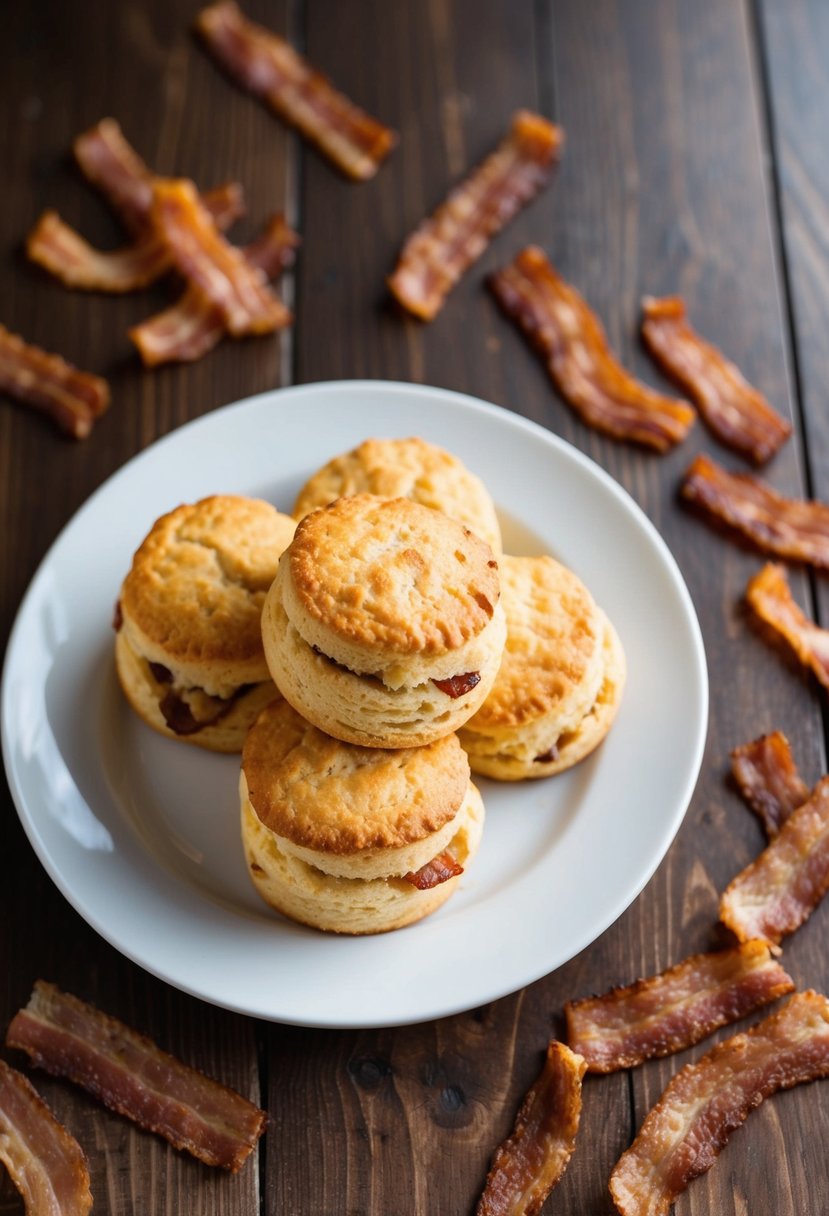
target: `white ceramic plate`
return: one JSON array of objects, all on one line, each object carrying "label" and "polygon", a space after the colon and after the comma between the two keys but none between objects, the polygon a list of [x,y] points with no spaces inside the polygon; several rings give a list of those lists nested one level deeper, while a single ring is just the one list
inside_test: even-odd
[{"label": "white ceramic plate", "polygon": [[[593,463],[547,431],[501,409],[448,391],[411,385],[355,381],[313,385],[263,394],[184,426],[131,461],[98,490],[70,522],[43,561],[21,606],[9,644],[2,687],[2,741],[7,774],[21,820],[38,857],[67,899],[100,934],[131,959],[175,986],[213,1003],[263,1018],[314,1026],[357,1027],[403,1024],[468,1009],[518,989],[564,963],[601,934],[633,900],[661,861],[681,821],[698,775],[708,718],[704,651],[691,601],[671,555],[651,524],[622,489]],[[263,497],[289,512],[300,485],[323,462],[367,437],[418,434],[453,451],[484,479],[500,508],[507,552],[552,553],[582,577],[616,625],[627,653],[629,676],[622,708],[607,741],[591,758],[565,775],[521,785],[481,782],[488,815],[481,850],[452,899],[434,916],[396,933],[355,939],[324,935],[281,919],[261,904],[248,881],[239,838],[236,758],[215,755],[157,736],[125,706],[114,671],[111,613],[132,553],[161,512],[210,493],[237,492]]]}]

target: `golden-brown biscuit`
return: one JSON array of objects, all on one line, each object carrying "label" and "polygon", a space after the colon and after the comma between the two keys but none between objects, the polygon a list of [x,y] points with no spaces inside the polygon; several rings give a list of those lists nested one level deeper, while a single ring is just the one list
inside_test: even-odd
[{"label": "golden-brown biscuit", "polygon": [[296,523],[262,500],[218,495],[179,507],[158,519],[136,553],[120,593],[116,615],[116,665],[121,685],[132,707],[151,726],[162,734],[219,752],[239,751],[246,731],[264,705],[278,695],[269,675],[261,641],[261,610],[281,554],[292,538]]},{"label": "golden-brown biscuit", "polygon": [[568,769],[592,752],[606,736],[620,703],[626,676],[625,656],[616,631],[578,576],[550,557],[503,557],[501,561],[502,600],[507,618],[507,640],[501,668],[486,702],[458,733],[475,773],[503,780],[543,777]]},{"label": "golden-brown biscuit", "polygon": [[263,611],[262,630],[267,664],[282,695],[307,719],[334,737],[360,745],[393,748],[423,745],[456,730],[483,702],[496,676],[507,630],[500,602],[498,565],[488,545],[456,521],[407,499],[386,500],[365,494],[342,498],[305,518],[298,526],[295,538],[284,554]]},{"label": "golden-brown biscuit", "polygon": [[292,919],[323,930],[351,934],[376,933],[398,928],[420,919],[448,900],[478,847],[485,817],[481,797],[470,781],[468,760],[454,735],[422,748],[391,751],[355,746],[335,740],[309,724],[284,701],[276,701],[263,711],[247,736],[243,749],[240,785],[242,838],[249,872],[257,891],[269,905]]},{"label": "golden-brown biscuit", "polygon": [[484,483],[456,457],[443,449],[416,437],[404,439],[369,439],[350,451],[334,458],[309,479],[298,495],[293,513],[297,520],[342,496],[369,493],[386,498],[407,498],[442,512],[466,526],[487,542],[497,557],[502,551],[501,533],[494,505]]}]

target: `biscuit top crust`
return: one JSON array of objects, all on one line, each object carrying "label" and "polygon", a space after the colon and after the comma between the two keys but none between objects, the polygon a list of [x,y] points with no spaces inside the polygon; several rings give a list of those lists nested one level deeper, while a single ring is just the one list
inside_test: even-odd
[{"label": "biscuit top crust", "polygon": [[163,649],[172,661],[242,661],[262,653],[260,622],[262,604],[277,569],[280,556],[292,538],[296,523],[266,502],[245,497],[216,495],[179,507],[158,519],[137,551],[121,591],[120,602],[124,621],[136,627],[148,641]]},{"label": "biscuit top crust", "polygon": [[498,565],[489,546],[462,525],[426,507],[406,499],[387,500],[364,494],[340,499],[306,517],[297,528],[296,537],[284,556],[294,591],[302,611],[344,641],[388,654],[446,654],[479,635],[491,620],[500,594]]},{"label": "biscuit top crust", "polygon": [[591,682],[597,663],[601,663],[606,619],[582,581],[571,571],[549,556],[529,557],[504,556],[501,560],[502,603],[507,617],[507,639],[501,666],[491,693],[467,725],[472,728],[521,726],[553,713],[566,712],[567,702],[579,697],[580,686]]},{"label": "biscuit top crust", "polygon": [[263,711],[247,735],[242,754],[242,768],[248,789],[248,796],[258,818],[270,830],[302,847],[345,855],[367,850],[393,848],[417,843],[449,822],[461,810],[469,784],[469,762],[454,734],[424,747],[395,750],[362,747],[334,740],[305,721],[286,701],[277,700]]}]

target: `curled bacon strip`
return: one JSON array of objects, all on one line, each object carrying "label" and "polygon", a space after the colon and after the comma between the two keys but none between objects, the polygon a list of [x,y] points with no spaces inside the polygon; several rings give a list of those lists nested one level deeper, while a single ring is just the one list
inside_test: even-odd
[{"label": "curled bacon strip", "polygon": [[795,988],[793,981],[772,958],[766,941],[755,940],[722,951],[695,955],[656,976],[616,988],[603,995],[565,1003],[569,1045],[585,1058],[588,1071],[602,1073],[635,1066],[648,1059],[665,1056],[693,1045],[721,1026],[728,1024]]},{"label": "curled bacon strip", "polygon": [[159,1049],[150,1039],[50,984],[38,980],[28,1006],[16,1014],[9,1027],[5,1042],[28,1053],[34,1064],[52,1074],[72,1080],[114,1110],[149,1130],[162,1135],[176,1147],[187,1151],[205,1163],[237,1171],[249,1155],[265,1128],[266,1114],[232,1090],[189,1067]]},{"label": "curled bacon strip", "polygon": [[621,1216],[666,1216],[672,1203],[691,1181],[709,1169],[735,1129],[743,1123],[753,1108],[777,1091],[829,1075],[829,1000],[811,990],[793,995],[783,1008],[747,1031],[719,1043],[696,1063],[687,1065],[671,1080],[656,1106],[648,1114],[632,1146],[621,1156],[611,1175],[610,1192]]},{"label": "curled bacon strip", "polygon": [[432,320],[442,306],[446,295],[472,263],[480,257],[493,235],[500,231],[519,209],[530,201],[544,186],[561,154],[564,132],[558,127],[530,111],[518,111],[514,117],[510,131],[493,153],[477,166],[467,178],[454,188],[438,209],[415,230],[403,246],[396,269],[387,281],[391,291],[404,308],[423,320]]},{"label": "curled bacon strip", "polygon": [[793,599],[785,570],[782,566],[768,562],[749,582],[746,591],[746,600],[756,615],[776,638],[788,644],[802,664],[811,669],[823,687],[829,688],[829,632],[810,621]]},{"label": "curled bacon strip", "polygon": [[788,740],[782,732],[776,731],[733,749],[730,754],[732,774],[743,798],[760,819],[770,840],[777,835],[783,823],[809,797],[809,788],[801,778],[793,758]]},{"label": "curled bacon strip", "polygon": [[92,1206],[90,1179],[85,1157],[79,1144],[57,1120],[25,1077],[0,1059],[0,1158],[24,1201],[28,1216],[86,1216]]},{"label": "curled bacon strip", "polygon": [[[198,359],[214,347],[225,333],[225,326],[219,311],[191,287],[174,305],[131,329],[129,335],[137,347],[145,366],[152,367],[170,361],[189,361]],[[282,270],[293,263],[295,250],[299,243],[299,237],[288,226],[281,215],[275,215],[262,234],[242,251],[248,263],[268,278],[276,278]]]},{"label": "curled bacon strip", "polygon": [[19,401],[37,409],[49,416],[64,433],[76,439],[87,437],[96,419],[107,409],[110,401],[109,386],[105,380],[76,368],[61,357],[29,344],[0,325],[0,389]]},{"label": "curled bacon strip", "polygon": [[262,100],[282,119],[295,127],[349,177],[359,180],[371,178],[397,141],[396,133],[363,111],[337,90],[283,39],[271,31],[246,19],[233,0],[220,0],[201,11],[196,21],[196,28],[210,52],[236,82]]},{"label": "curled bacon strip", "polygon": [[816,786],[808,800],[795,810],[782,825],[778,835],[754,861],[732,880],[720,899],[720,919],[741,941],[761,936],[776,944],[806,921],[829,889],[829,777],[824,777]]},{"label": "curled bacon strip", "polygon": [[134,150],[124,136],[119,125],[114,119],[105,118],[89,130],[76,138],[73,148],[77,162],[89,182],[101,191],[118,213],[128,228],[139,235],[145,231],[152,200],[152,189],[156,176]]},{"label": "curled bacon strip", "polygon": [[476,1209],[476,1216],[532,1216],[539,1212],[549,1194],[561,1178],[574,1151],[582,1104],[581,1090],[585,1066],[583,1059],[561,1043],[553,1040],[548,1047],[545,1064],[540,1075],[526,1095],[518,1112],[512,1133],[495,1152],[484,1189]]},{"label": "curled bacon strip", "polygon": [[696,417],[689,404],[663,396],[631,377],[609,350],[603,326],[578,293],[558,275],[540,248],[525,248],[512,264],[490,276],[489,284],[503,311],[516,322],[542,357],[557,388],[587,424],[616,439],[633,441],[664,452],[684,438]]},{"label": "curled bacon strip", "polygon": [[463,873],[463,868],[449,852],[443,852],[428,862],[417,871],[408,873],[403,876],[404,880],[420,890],[432,889],[442,883]]},{"label": "curled bacon strip", "polygon": [[699,453],[686,472],[681,491],[682,498],[703,510],[708,517],[726,524],[740,533],[763,552],[783,558],[806,562],[820,568],[829,569],[829,507],[821,502],[790,499],[779,494],[766,483],[752,475],[729,473],[706,455]]},{"label": "curled bacon strip", "polygon": [[758,465],[767,462],[791,434],[791,425],[776,412],[762,394],[745,380],[738,368],[715,347],[702,339],[687,322],[684,301],[678,297],[659,299],[645,297],[642,302],[643,316],[641,331],[645,345],[657,363],[690,397],[715,435],[723,442]]}]

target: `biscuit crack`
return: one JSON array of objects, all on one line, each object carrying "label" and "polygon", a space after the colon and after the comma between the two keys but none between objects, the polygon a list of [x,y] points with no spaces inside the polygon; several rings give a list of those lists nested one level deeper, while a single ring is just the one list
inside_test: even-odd
[{"label": "biscuit crack", "polygon": [[224,586],[229,589],[235,588],[241,590],[252,598],[268,590],[269,583],[264,583],[253,578],[246,579],[239,569],[231,571],[226,564],[226,558],[222,550],[208,539],[204,539],[190,535],[183,531],[178,531],[176,538],[181,544],[189,544],[205,550],[211,555],[215,561],[217,572]]}]

